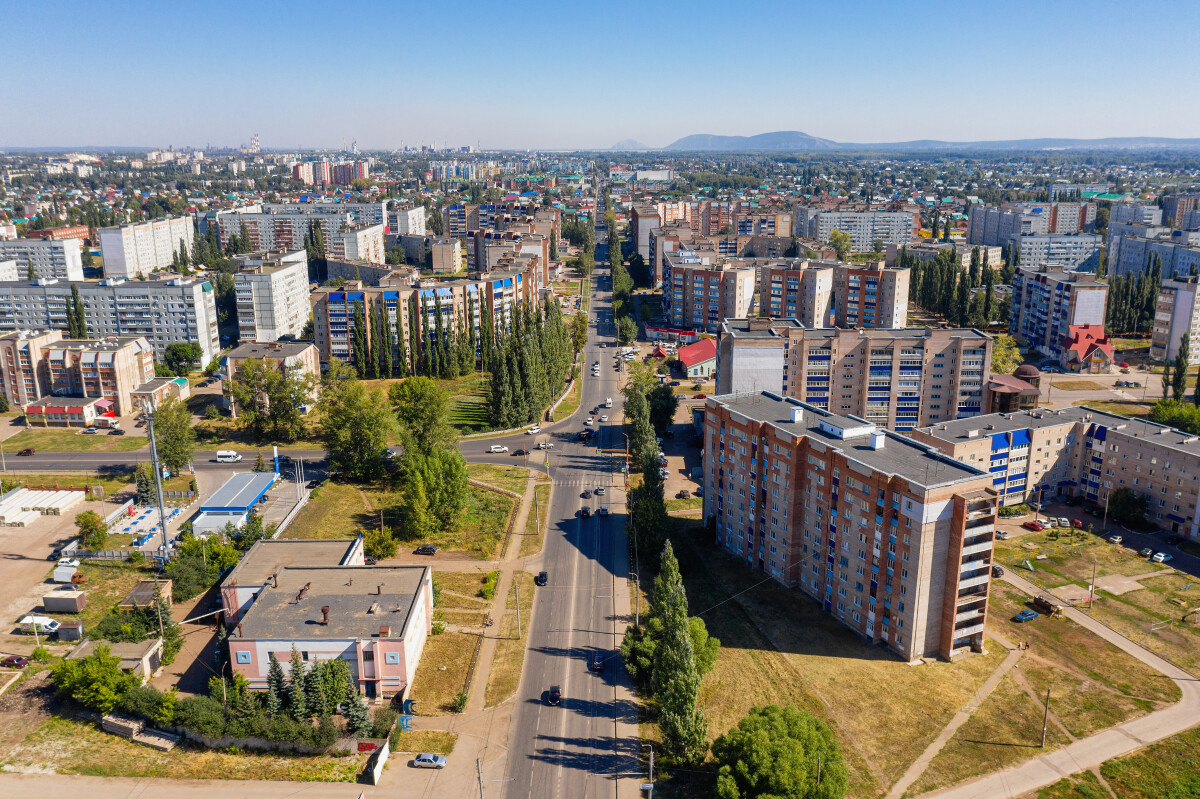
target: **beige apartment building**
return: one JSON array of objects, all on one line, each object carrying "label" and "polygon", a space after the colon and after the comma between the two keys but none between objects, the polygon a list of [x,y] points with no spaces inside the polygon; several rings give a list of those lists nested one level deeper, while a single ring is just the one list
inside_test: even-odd
[{"label": "beige apartment building", "polygon": [[825,327],[831,324],[839,327],[893,329],[906,327],[910,279],[909,270],[888,267],[881,261],[861,265],[829,261],[810,260],[772,266],[760,266],[760,314],[779,319],[797,318],[806,326]]},{"label": "beige apartment building", "polygon": [[743,317],[748,314],[754,299],[757,277],[755,268],[735,266],[715,257],[714,253],[702,253],[692,250],[680,250],[665,256],[667,267],[663,277],[662,311],[672,327],[717,332],[723,320],[730,317]]},{"label": "beige apartment building", "polygon": [[22,409],[48,397],[99,398],[100,413],[122,416],[136,411],[133,392],[154,378],[153,348],[145,337],[112,337],[82,340],[65,339],[61,330],[17,331],[0,335],[0,381],[9,404]]},{"label": "beige apartment building", "polygon": [[779,320],[750,318],[724,320],[718,341],[717,395],[766,390],[796,398],[839,415],[858,415],[877,425],[901,432],[923,425],[980,415],[983,409],[984,386],[990,378],[992,337],[973,329],[908,328],[897,330],[809,328],[792,319]]},{"label": "beige apartment building", "polygon": [[251,342],[271,342],[283,337],[300,337],[309,317],[309,284],[307,252],[301,250],[254,253],[235,256],[238,266],[234,281],[240,340]]},{"label": "beige apartment building", "polygon": [[704,516],[714,520],[720,546],[785,586],[798,587],[868,643],[882,644],[910,663],[929,657],[952,659],[982,648],[987,613],[997,506],[987,471],[949,458],[931,447],[860,418],[832,414],[808,404],[768,392],[711,397],[705,402],[704,443]]},{"label": "beige apartment building", "polygon": [[1163,280],[1157,297],[1153,324],[1150,354],[1151,359],[1173,361],[1177,356],[1182,337],[1185,333],[1189,335],[1189,365],[1200,364],[1200,277],[1190,276]]},{"label": "beige apartment building", "polygon": [[913,431],[913,437],[964,463],[990,471],[993,486],[1007,504],[1079,496],[1103,506],[1113,490],[1125,487],[1148,497],[1148,518],[1159,526],[1195,539],[1200,538],[1200,516],[1197,512],[1197,499],[1200,494],[1200,437],[1148,421],[1118,416],[1084,406],[1057,409],[1041,409],[1009,414],[994,414],[934,425]]}]

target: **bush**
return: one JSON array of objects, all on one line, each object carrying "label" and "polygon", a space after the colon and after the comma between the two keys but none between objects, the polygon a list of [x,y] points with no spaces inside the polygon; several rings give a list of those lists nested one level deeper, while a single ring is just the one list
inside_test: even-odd
[{"label": "bush", "polygon": [[145,555],[140,549],[130,554],[128,560],[130,564],[137,565],[145,563]]},{"label": "bush", "polygon": [[364,551],[367,556],[382,560],[394,557],[398,550],[398,542],[389,530],[369,529],[363,532]]},{"label": "bush", "polygon": [[432,624],[431,628],[430,635],[439,635],[445,632],[446,628],[446,623],[441,621],[437,621]]},{"label": "bush", "polygon": [[1013,517],[1022,515],[1029,512],[1029,506],[1026,504],[1019,504],[1017,505],[1003,506],[999,508],[998,515],[1001,517]]},{"label": "bush", "polygon": [[455,696],[451,703],[451,708],[453,712],[460,713],[464,710],[468,700],[468,694],[464,691],[459,691]]},{"label": "bush", "polygon": [[33,651],[31,655],[31,659],[36,662],[44,663],[50,661],[51,655],[45,646],[37,646]]},{"label": "bush", "polygon": [[174,720],[176,726],[201,735],[216,738],[224,734],[225,730],[224,712],[221,703],[206,696],[191,696],[180,701],[176,709]]},{"label": "bush", "polygon": [[499,571],[491,571],[486,574],[483,580],[483,584],[479,590],[479,595],[486,600],[490,600],[494,598],[499,575]]},{"label": "bush", "polygon": [[375,709],[373,728],[370,737],[377,738],[383,738],[388,737],[399,716],[398,712],[393,708],[389,706],[381,706]]}]

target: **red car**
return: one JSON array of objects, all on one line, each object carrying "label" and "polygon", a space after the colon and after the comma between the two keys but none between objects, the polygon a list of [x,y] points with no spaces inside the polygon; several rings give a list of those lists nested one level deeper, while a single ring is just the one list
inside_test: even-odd
[{"label": "red car", "polygon": [[1021,525],[1025,528],[1034,531],[1040,532],[1046,529],[1046,525],[1040,521],[1029,521]]},{"label": "red car", "polygon": [[703,393],[698,393],[693,396],[694,399],[706,399],[707,395]]},{"label": "red car", "polygon": [[17,453],[20,456],[31,456],[35,454],[35,450],[32,448],[26,448]]},{"label": "red car", "polygon": [[29,659],[25,657],[13,655],[0,660],[0,667],[21,669],[28,665]]},{"label": "red car", "polygon": [[1129,368],[1129,363],[1127,362],[1122,362],[1120,365],[1121,368]]}]

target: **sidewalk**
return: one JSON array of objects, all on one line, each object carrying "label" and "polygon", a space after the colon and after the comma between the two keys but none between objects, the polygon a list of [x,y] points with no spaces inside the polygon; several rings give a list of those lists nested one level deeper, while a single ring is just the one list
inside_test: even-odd
[{"label": "sidewalk", "polygon": [[[1182,693],[1180,701],[1173,706],[1121,724],[1034,759],[961,785],[922,795],[934,799],[995,799],[999,797],[1016,797],[1049,785],[1066,776],[1098,766],[1107,760],[1129,753],[1200,724],[1200,679],[1166,661],[1076,609],[1067,606],[1063,612],[1068,618],[1165,675],[1178,685]],[[1009,570],[1002,579],[1029,595],[1050,594]]]}]

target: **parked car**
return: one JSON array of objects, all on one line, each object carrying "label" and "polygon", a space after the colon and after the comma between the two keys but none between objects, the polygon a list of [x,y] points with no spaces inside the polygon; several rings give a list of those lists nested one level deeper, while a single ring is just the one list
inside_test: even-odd
[{"label": "parked car", "polygon": [[682,489],[675,495],[677,499],[689,499],[691,496],[690,490]]},{"label": "parked car", "polygon": [[502,445],[491,445],[489,449],[490,453],[505,453],[509,451],[509,447]]},{"label": "parked car", "polygon": [[665,480],[670,477],[670,471],[665,468],[660,468],[659,473],[660,477]]},{"label": "parked car", "polygon": [[373,565],[377,565],[377,559],[373,557],[369,556],[364,556],[364,564],[369,566]]},{"label": "parked car", "polygon": [[1057,517],[1055,526],[1067,528],[1071,528],[1072,524],[1070,519],[1066,517]]},{"label": "parked car", "polygon": [[1013,617],[1013,621],[1020,623],[1024,623],[1038,618],[1038,613],[1029,609],[1025,609],[1020,611]]},{"label": "parked car", "polygon": [[447,762],[445,757],[439,755],[428,753],[422,753],[415,756],[412,761],[413,767],[420,768],[428,768],[441,769],[445,767]]},{"label": "parked car", "polygon": [[992,577],[998,578],[1004,575],[1004,570],[1001,566],[993,564],[991,571]]},{"label": "parked car", "polygon": [[94,426],[89,426],[82,431],[82,434],[98,434],[98,429]]},{"label": "parked car", "polygon": [[1103,508],[1097,505],[1090,505],[1084,509],[1084,512],[1091,516],[1098,517],[1102,516],[1104,512]]},{"label": "parked car", "polygon": [[1023,528],[1033,531],[1040,532],[1045,530],[1046,526],[1043,522],[1035,520],[1024,522],[1022,526]]},{"label": "parked car", "polygon": [[1085,499],[1081,496],[1073,496],[1065,500],[1064,504],[1070,507],[1075,507],[1083,504]]},{"label": "parked car", "polygon": [[306,485],[307,490],[311,490],[316,489],[322,483],[318,480],[310,480]]},{"label": "parked car", "polygon": [[1120,545],[1123,541],[1123,537],[1120,535],[1113,535],[1108,537],[1108,541],[1116,545]]},{"label": "parked car", "polygon": [[1009,540],[1009,533],[1004,530],[997,530],[994,537],[998,540]]},{"label": "parked car", "polygon": [[595,672],[602,672],[605,668],[605,658],[602,652],[594,652],[590,659],[589,668]]},{"label": "parked car", "polygon": [[706,399],[707,395],[703,393],[698,393],[693,395],[693,399]]},{"label": "parked car", "polygon": [[1076,529],[1082,529],[1084,526],[1083,520],[1077,518],[1071,520],[1071,526]]},{"label": "parked car", "polygon": [[1150,558],[1154,553],[1154,549],[1147,547],[1141,549],[1138,553],[1140,556]]},{"label": "parked car", "polygon": [[1173,560],[1173,555],[1165,552],[1157,552],[1151,557],[1151,561],[1157,563],[1166,563]]},{"label": "parked car", "polygon": [[421,545],[414,550],[414,554],[431,556],[436,554],[438,548],[434,545]]},{"label": "parked car", "polygon": [[398,453],[394,450],[390,448],[384,448],[383,454],[384,458],[388,460],[394,460]]},{"label": "parked car", "polygon": [[22,656],[13,655],[0,660],[0,667],[21,669],[28,665],[29,659]]},{"label": "parked car", "polygon": [[1174,546],[1177,545],[1183,541],[1183,537],[1176,535],[1171,535],[1166,538],[1165,543],[1170,546]]},{"label": "parked car", "polygon": [[26,448],[16,453],[20,456],[31,456],[35,454],[35,450],[32,448]]},{"label": "parked car", "polygon": [[608,421],[608,416],[603,414],[600,418],[600,422],[605,423],[609,422]]},{"label": "parked car", "polygon": [[548,579],[548,573],[545,571],[540,571],[535,577],[534,581],[536,586],[543,586],[547,585]]},{"label": "parked car", "polygon": [[114,436],[122,436],[126,434],[126,430],[119,428],[114,428],[109,431],[107,435]]},{"label": "parked car", "polygon": [[581,517],[586,518],[591,516],[591,510],[589,506],[583,505],[580,512]]},{"label": "parked car", "polygon": [[553,706],[558,706],[561,702],[562,697],[560,685],[552,685],[547,693],[547,704]]}]

